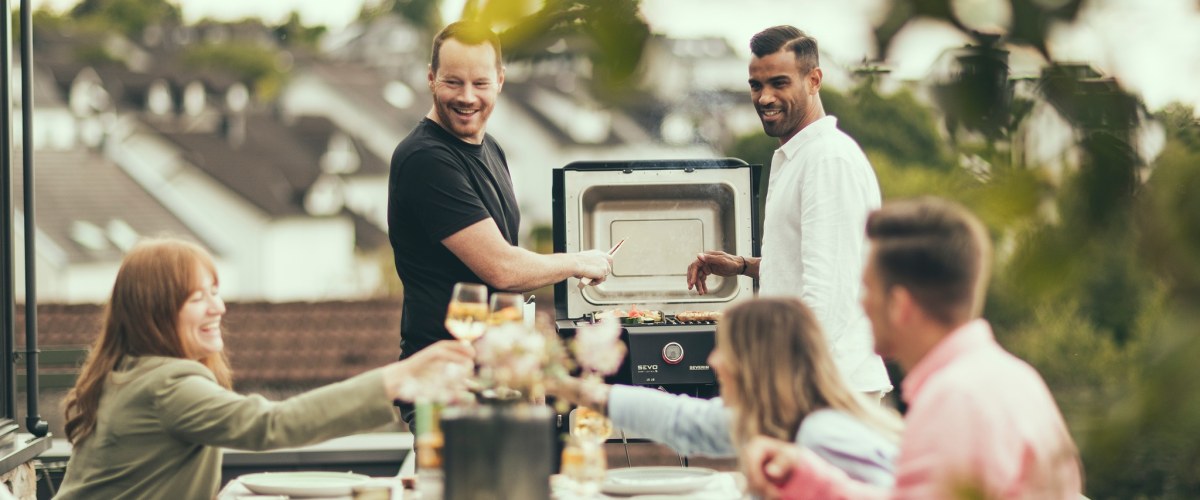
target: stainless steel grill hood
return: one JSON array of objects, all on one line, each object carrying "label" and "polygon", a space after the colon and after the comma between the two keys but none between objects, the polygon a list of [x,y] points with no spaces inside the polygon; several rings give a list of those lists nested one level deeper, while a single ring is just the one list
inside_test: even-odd
[{"label": "stainless steel grill hood", "polygon": [[688,310],[719,310],[733,302],[750,298],[754,290],[753,280],[745,276],[725,278],[713,276],[708,279],[709,294],[702,296],[687,288],[685,271],[700,251],[720,250],[739,255],[758,255],[761,205],[761,167],[735,159],[610,162],[574,162],[553,172],[554,251],[573,252],[592,249],[607,250],[624,238],[625,242],[613,260],[613,273],[603,284],[581,288],[573,277],[555,286],[558,318],[579,318],[590,312],[636,305],[640,308],[660,310],[667,314]]}]

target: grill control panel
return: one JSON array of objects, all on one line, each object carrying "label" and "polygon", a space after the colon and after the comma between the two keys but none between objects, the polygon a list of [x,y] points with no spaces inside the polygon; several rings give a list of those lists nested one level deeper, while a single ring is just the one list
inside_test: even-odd
[{"label": "grill control panel", "polygon": [[690,329],[686,327],[659,326],[655,327],[628,327],[631,380],[633,384],[644,385],[679,384],[714,384],[715,379],[707,359],[715,344],[714,333],[711,328]]}]

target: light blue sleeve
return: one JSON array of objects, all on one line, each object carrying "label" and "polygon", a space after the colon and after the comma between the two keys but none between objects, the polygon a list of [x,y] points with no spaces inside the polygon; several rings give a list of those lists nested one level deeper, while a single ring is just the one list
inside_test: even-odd
[{"label": "light blue sleeve", "polygon": [[608,397],[608,414],[616,427],[639,437],[644,437],[665,445],[682,455],[717,457],[732,457],[736,455],[731,436],[732,414],[719,397],[710,400],[670,394],[650,388],[614,385]]},{"label": "light blue sleeve", "polygon": [[806,447],[854,479],[874,485],[889,487],[894,484],[895,462],[898,452],[898,445],[849,414],[836,410],[826,409],[814,412],[806,417],[802,422],[796,438],[797,444]]}]

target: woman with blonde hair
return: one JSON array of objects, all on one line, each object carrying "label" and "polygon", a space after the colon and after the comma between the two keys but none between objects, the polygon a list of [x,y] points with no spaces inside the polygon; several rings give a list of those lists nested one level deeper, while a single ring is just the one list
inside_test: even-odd
[{"label": "woman with blonde hair", "polygon": [[223,349],[221,320],[226,308],[218,293],[218,278],[212,257],[199,246],[179,240],[163,239],[139,243],[127,254],[119,270],[104,316],[104,328],[92,347],[76,384],[65,399],[66,433],[74,448],[58,498],[213,498],[220,487],[221,447],[261,450],[305,445],[374,428],[397,419],[392,400],[403,397],[403,381],[450,364],[470,364],[474,354],[469,346],[443,341],[411,358],[275,403],[258,396],[244,396],[231,391],[231,371]]},{"label": "woman with blonde hair", "polygon": [[737,456],[741,446],[756,436],[768,436],[807,447],[852,477],[871,484],[890,485],[894,479],[893,467],[902,423],[897,415],[851,390],[835,368],[828,344],[811,311],[800,300],[792,298],[756,298],[726,310],[717,328],[716,345],[708,360],[720,384],[721,397],[708,400],[669,394],[649,388],[625,386],[594,386],[574,379],[558,385],[551,392],[575,402],[606,411],[617,428],[663,443],[682,454],[721,457]]}]

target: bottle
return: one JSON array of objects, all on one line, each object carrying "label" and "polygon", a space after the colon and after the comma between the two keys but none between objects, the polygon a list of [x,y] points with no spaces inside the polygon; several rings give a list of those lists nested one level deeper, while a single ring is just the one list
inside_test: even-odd
[{"label": "bottle", "polygon": [[415,436],[417,487],[422,499],[442,499],[444,486],[443,457],[444,438],[440,426],[440,417],[441,405],[430,401],[418,401],[416,405],[416,429]]}]

